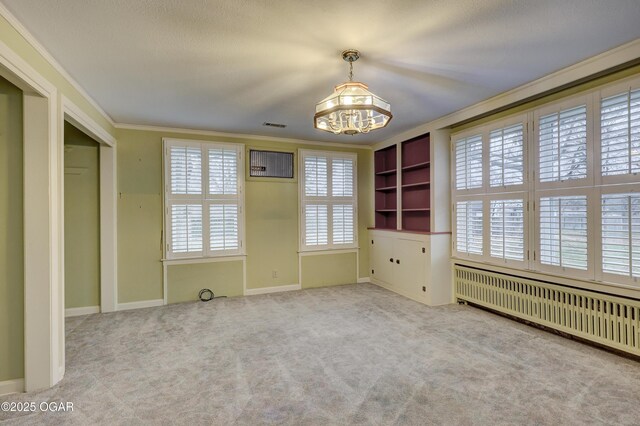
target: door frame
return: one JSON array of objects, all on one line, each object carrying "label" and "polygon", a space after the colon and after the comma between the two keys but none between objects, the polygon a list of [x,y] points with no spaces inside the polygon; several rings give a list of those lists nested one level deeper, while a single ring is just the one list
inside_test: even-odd
[{"label": "door frame", "polygon": [[[68,122],[96,141],[99,145],[99,183],[100,189],[99,202],[100,222],[100,312],[114,312],[117,308],[117,198],[116,139],[112,136],[85,113],[74,103],[65,96],[61,95],[60,133],[64,145],[64,121]],[[64,162],[64,146],[60,155]],[[64,245],[61,249],[64,263]],[[64,175],[61,188],[64,188]],[[64,197],[61,203],[64,210]],[[64,236],[64,222],[62,231]]]}]

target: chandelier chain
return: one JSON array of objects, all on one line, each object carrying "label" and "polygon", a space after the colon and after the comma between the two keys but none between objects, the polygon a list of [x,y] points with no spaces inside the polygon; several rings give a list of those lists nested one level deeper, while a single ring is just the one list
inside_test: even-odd
[{"label": "chandelier chain", "polygon": [[349,71],[349,81],[353,81],[353,61],[349,61],[350,70]]}]

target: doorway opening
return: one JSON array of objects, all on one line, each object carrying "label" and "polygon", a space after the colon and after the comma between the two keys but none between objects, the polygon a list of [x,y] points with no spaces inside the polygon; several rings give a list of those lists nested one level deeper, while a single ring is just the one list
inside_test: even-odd
[{"label": "doorway opening", "polygon": [[99,143],[91,137],[65,120],[64,125],[64,215],[65,313],[66,317],[90,314],[100,312],[101,273],[100,268],[100,156]]}]

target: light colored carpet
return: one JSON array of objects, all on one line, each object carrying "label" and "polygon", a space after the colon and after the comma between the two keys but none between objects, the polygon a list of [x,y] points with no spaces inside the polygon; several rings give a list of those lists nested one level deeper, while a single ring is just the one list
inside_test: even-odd
[{"label": "light colored carpet", "polygon": [[467,306],[427,307],[367,283],[286,293],[226,299],[74,318],[67,321],[67,363],[65,379],[55,388],[40,393],[5,396],[1,401],[73,401],[74,413],[45,413],[17,416],[0,413],[9,424],[243,424],[341,425],[348,424],[445,424],[449,425],[542,424],[614,424],[640,424],[640,363]]}]

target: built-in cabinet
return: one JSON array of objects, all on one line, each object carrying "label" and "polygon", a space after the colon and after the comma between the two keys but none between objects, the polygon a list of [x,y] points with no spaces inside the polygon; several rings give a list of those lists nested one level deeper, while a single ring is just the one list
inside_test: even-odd
[{"label": "built-in cabinet", "polygon": [[451,284],[449,253],[449,234],[418,234],[379,230],[370,230],[370,238],[371,278],[373,282],[412,299],[420,301],[429,305],[439,305],[452,303],[453,297],[453,288]]},{"label": "built-in cabinet", "polygon": [[[453,302],[453,288],[451,280],[449,210],[449,132],[437,131],[437,147],[432,145],[432,135],[427,134],[376,150],[374,158],[375,201],[375,227],[370,229],[370,277],[372,282],[410,298],[429,305],[441,305]],[[437,202],[437,221],[431,206]],[[432,182],[434,176],[438,176],[439,182]],[[436,171],[432,160],[438,162]],[[431,231],[439,227],[438,232]]]}]

